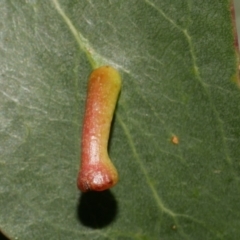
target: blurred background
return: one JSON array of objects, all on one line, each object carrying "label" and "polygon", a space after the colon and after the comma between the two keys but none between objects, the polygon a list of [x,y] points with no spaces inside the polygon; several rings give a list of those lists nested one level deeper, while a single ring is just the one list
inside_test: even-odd
[{"label": "blurred background", "polygon": [[[235,8],[236,19],[237,27],[238,35],[238,39],[240,39],[240,0],[234,0]],[[239,45],[240,47],[240,44]]]}]

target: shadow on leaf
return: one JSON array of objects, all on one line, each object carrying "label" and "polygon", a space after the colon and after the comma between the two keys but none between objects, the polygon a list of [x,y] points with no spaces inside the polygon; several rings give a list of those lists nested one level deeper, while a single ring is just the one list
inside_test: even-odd
[{"label": "shadow on leaf", "polygon": [[0,240],[10,240],[4,235],[2,235],[4,234],[0,232]]},{"label": "shadow on leaf", "polygon": [[101,192],[92,192],[82,193],[80,197],[78,208],[78,218],[81,222],[84,225],[95,229],[102,228],[108,225],[112,222],[113,222],[116,217],[118,209],[117,203],[115,198],[113,194],[108,190]]}]

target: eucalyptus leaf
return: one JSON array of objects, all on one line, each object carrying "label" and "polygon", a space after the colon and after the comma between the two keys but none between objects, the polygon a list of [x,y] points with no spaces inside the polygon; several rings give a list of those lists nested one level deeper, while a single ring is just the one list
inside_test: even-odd
[{"label": "eucalyptus leaf", "polygon": [[[121,0],[82,1],[76,0],[2,0],[0,4],[0,67],[0,230],[11,238],[20,240],[61,239],[67,240],[78,239],[158,240],[189,239],[238,239],[240,235],[240,160],[240,93],[238,85],[237,59],[233,35],[229,0],[207,1]],[[110,65],[118,69],[124,81],[111,131],[109,154],[119,172],[120,180],[117,186],[107,191],[81,194],[76,186],[81,151],[80,144],[88,77],[92,70],[100,65]]]}]

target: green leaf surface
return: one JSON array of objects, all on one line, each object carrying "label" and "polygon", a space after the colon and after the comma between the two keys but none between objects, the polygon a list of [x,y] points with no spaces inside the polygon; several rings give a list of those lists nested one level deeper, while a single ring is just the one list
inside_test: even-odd
[{"label": "green leaf surface", "polygon": [[[206,239],[240,239],[240,203],[240,160],[240,92],[237,86],[237,61],[234,47],[229,0],[216,1],[178,0],[167,1],[159,0],[132,1],[103,0],[99,1],[61,0],[2,0],[0,4],[0,67],[0,229],[12,239],[24,240],[57,239],[141,240]],[[111,157],[119,172],[120,180],[117,186],[107,192],[81,194],[75,185],[79,166],[81,128],[84,110],[88,77],[93,68],[105,64],[111,65],[119,70],[123,80],[123,86],[112,128],[109,150]],[[180,139],[177,145],[171,142],[172,135]]]}]

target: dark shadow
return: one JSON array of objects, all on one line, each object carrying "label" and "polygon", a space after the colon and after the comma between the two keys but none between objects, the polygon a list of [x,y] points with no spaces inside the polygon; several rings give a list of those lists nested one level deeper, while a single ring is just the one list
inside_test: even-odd
[{"label": "dark shadow", "polygon": [[118,101],[120,97],[121,93],[121,91],[120,91],[117,101],[113,116],[113,118],[111,124],[109,137],[108,146],[108,152],[111,147],[111,144],[113,132],[115,128],[116,119],[116,115],[115,113],[117,112],[119,105],[118,106]]},{"label": "dark shadow", "polygon": [[9,240],[6,236],[5,237],[1,231],[0,233],[0,240]]},{"label": "dark shadow", "polygon": [[97,229],[102,228],[108,225],[112,222],[113,222],[117,215],[118,208],[116,200],[113,194],[108,190],[101,192],[92,192],[82,193],[80,197],[77,211],[78,217],[82,224],[91,228]]},{"label": "dark shadow", "polygon": [[110,148],[111,148],[112,138],[112,137],[115,126],[116,120],[116,116],[114,113],[113,118],[111,124],[110,132],[109,136],[108,145],[108,153]]}]

